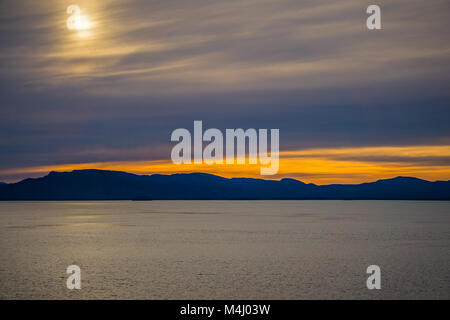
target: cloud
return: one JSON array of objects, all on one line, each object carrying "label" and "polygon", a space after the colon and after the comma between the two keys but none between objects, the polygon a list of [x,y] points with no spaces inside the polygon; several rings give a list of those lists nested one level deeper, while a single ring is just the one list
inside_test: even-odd
[{"label": "cloud", "polygon": [[[96,1],[79,0],[78,4],[94,25],[87,35],[67,30],[65,8],[73,2],[64,0],[34,1],[5,0],[0,3],[0,98],[2,103],[0,109],[0,169],[9,170],[16,168],[77,163],[128,161],[166,161],[169,156],[171,131],[180,127],[190,128],[194,120],[203,120],[206,126],[224,129],[232,127],[280,128],[283,151],[317,148],[400,145],[448,145],[450,138],[448,121],[450,117],[448,84],[450,79],[449,4],[446,0],[421,1],[417,0],[381,1],[383,30],[371,32],[365,28],[366,5],[357,0],[330,1],[326,0],[216,0],[120,1],[116,0]],[[447,158],[428,156],[427,161],[446,163]],[[379,155],[379,159],[391,157],[394,161],[395,155]]]},{"label": "cloud", "polygon": [[359,1],[351,0],[337,2],[323,1],[300,1],[282,0],[277,2],[260,0],[220,1],[193,1],[182,3],[178,1],[168,1],[163,5],[154,1],[132,1],[126,5],[118,1],[107,1],[95,4],[83,0],[80,5],[96,24],[87,38],[77,38],[77,34],[66,30],[64,22],[67,17],[63,10],[67,1],[27,2],[28,6],[7,3],[12,7],[4,12],[14,12],[18,22],[11,22],[2,28],[2,38],[13,39],[6,42],[4,59],[8,60],[3,71],[11,71],[10,66],[16,64],[15,72],[51,88],[64,86],[75,87],[89,94],[136,95],[186,93],[202,93],[275,89],[302,89],[355,86],[425,77],[438,78],[448,75],[450,46],[446,44],[448,22],[448,1],[433,1],[431,5],[420,1],[397,1],[395,5],[381,3],[384,29],[378,32],[369,32],[365,26],[365,7]]}]

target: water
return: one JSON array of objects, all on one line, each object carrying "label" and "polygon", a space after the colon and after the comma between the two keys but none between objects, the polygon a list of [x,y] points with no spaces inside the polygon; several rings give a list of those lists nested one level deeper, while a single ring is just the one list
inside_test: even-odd
[{"label": "water", "polygon": [[[155,201],[149,202],[114,201],[108,202],[0,202],[0,299],[273,299],[450,299],[450,202],[390,201]],[[81,266],[82,290],[71,290],[66,289],[66,267],[73,264]],[[367,290],[366,285],[366,267],[372,264],[381,266],[381,290]]]}]

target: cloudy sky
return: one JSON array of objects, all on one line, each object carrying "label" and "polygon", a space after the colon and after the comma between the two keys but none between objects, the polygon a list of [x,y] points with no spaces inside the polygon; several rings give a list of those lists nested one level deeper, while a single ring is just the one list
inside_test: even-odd
[{"label": "cloudy sky", "polygon": [[[280,174],[269,178],[291,177],[320,184],[358,182],[407,175],[433,180],[450,180],[450,2],[446,0],[406,0],[366,2],[359,0],[141,0],[118,1],[114,0],[1,0],[0,5],[0,181],[16,181],[23,178],[41,176],[51,170],[70,170],[80,168],[98,168],[124,170],[141,174],[201,171],[229,176],[258,176],[259,169],[252,166],[174,166],[170,160],[170,133],[177,128],[192,128],[194,120],[203,120],[204,128],[280,128]],[[76,3],[92,25],[87,31],[68,30],[66,7]],[[380,4],[382,15],[382,30],[366,29],[367,5]]]}]

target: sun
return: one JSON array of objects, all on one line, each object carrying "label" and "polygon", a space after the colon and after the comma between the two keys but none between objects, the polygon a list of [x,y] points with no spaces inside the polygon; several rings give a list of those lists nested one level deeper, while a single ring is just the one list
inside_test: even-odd
[{"label": "sun", "polygon": [[87,30],[91,28],[92,24],[86,16],[81,16],[75,21],[74,26],[75,30]]},{"label": "sun", "polygon": [[67,20],[67,28],[70,30],[85,31],[91,29],[92,25],[91,21],[89,19],[86,15],[82,15],[80,7],[76,5],[71,5],[67,8],[66,13],[71,14]]}]

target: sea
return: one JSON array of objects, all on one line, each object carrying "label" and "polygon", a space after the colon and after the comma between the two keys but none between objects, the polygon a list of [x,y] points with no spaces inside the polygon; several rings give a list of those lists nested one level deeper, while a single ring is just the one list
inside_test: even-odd
[{"label": "sea", "polygon": [[[0,202],[0,299],[269,299],[450,299],[450,202],[439,201],[326,201],[68,201],[40,202]],[[79,266],[81,289],[69,289],[67,268],[72,265]],[[367,280],[372,274],[366,270],[374,265],[379,267],[380,289],[368,289]]]}]

